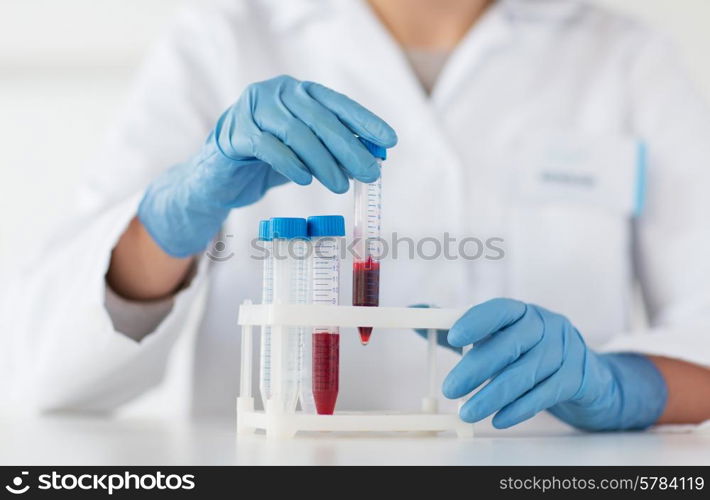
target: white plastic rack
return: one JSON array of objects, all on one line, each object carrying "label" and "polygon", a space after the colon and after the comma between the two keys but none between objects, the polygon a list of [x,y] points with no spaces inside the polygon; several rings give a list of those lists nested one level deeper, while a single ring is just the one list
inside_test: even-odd
[{"label": "white plastic rack", "polygon": [[[437,339],[435,329],[449,329],[464,311],[452,309],[336,306],[324,305],[264,304],[257,305],[247,301],[240,306],[238,323],[241,327],[241,369],[240,392],[237,402],[237,433],[242,434],[264,430],[269,438],[290,438],[300,431],[369,432],[434,432],[453,431],[461,438],[473,438],[473,425],[461,421],[457,414],[438,412],[438,398],[440,383],[436,376]],[[428,380],[421,412],[406,413],[390,411],[382,412],[337,412],[333,415],[318,415],[298,411],[286,413],[276,411],[272,408],[262,411],[255,410],[252,389],[252,372],[254,327],[271,326],[272,338],[272,357],[280,359],[286,327],[292,326],[313,327],[323,325],[330,325],[342,327],[372,326],[379,332],[389,329],[429,329],[427,357]],[[277,379],[280,375],[275,373],[272,378]],[[279,364],[274,362],[274,368],[278,369]]]}]

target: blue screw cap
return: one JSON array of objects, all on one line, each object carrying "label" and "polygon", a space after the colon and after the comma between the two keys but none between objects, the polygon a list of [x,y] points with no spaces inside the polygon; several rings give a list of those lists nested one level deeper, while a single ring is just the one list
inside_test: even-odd
[{"label": "blue screw cap", "polygon": [[300,218],[293,218],[280,217],[270,219],[270,232],[272,239],[308,239],[307,223],[306,219]]},{"label": "blue screw cap", "polygon": [[310,237],[341,237],[345,236],[345,221],[343,216],[337,215],[325,215],[321,216],[312,216],[307,219],[308,227],[308,233]]},{"label": "blue screw cap", "polygon": [[360,141],[372,155],[384,161],[387,157],[387,149],[377,145],[361,137],[358,137]]},{"label": "blue screw cap", "polygon": [[271,241],[272,238],[271,233],[271,226],[269,220],[261,220],[259,223],[259,228],[258,239],[264,241]]}]

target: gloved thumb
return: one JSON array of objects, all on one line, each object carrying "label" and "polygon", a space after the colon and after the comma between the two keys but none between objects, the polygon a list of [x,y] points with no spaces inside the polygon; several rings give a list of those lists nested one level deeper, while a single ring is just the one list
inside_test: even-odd
[{"label": "gloved thumb", "polygon": [[[447,338],[448,334],[448,330],[436,330],[437,342],[440,346],[450,349],[460,354],[461,352],[461,348],[452,346],[448,343]],[[428,334],[429,330],[425,329],[415,329],[415,332],[419,335],[424,338],[428,338]],[[417,308],[435,308],[438,306],[427,304],[415,304],[408,307]]]}]

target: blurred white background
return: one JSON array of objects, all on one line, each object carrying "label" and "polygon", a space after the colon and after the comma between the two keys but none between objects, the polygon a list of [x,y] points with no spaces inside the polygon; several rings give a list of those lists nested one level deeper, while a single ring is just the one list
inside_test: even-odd
[{"label": "blurred white background", "polygon": [[[144,53],[182,2],[176,0],[0,0],[0,181],[0,284],[19,256],[36,245],[67,211],[71,204],[72,189],[98,146],[112,118],[119,109]],[[600,0],[617,9],[633,13],[676,39],[689,68],[710,100],[710,66],[707,55],[710,44],[710,0]]]}]

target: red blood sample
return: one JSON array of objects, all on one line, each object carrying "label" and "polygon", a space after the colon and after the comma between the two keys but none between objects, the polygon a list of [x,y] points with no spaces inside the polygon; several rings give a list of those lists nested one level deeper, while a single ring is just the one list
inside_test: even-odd
[{"label": "red blood sample", "polygon": [[312,387],[317,413],[321,415],[332,415],[335,407],[339,389],[339,333],[318,332],[313,334],[312,353],[313,366],[312,381]]},{"label": "red blood sample", "polygon": [[[379,306],[379,286],[380,266],[379,262],[369,257],[364,261],[354,261],[353,266],[353,306]],[[358,327],[362,345],[366,345],[369,341],[372,331],[372,327],[364,326]]]}]

